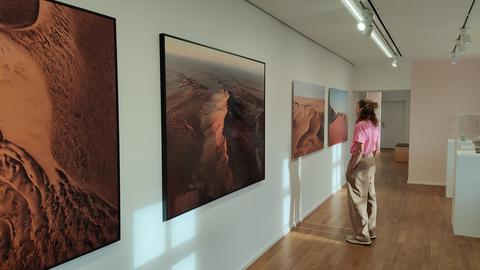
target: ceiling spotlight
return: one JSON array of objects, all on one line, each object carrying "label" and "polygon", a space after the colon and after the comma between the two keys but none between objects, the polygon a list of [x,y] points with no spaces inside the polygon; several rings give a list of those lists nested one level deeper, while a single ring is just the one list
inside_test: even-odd
[{"label": "ceiling spotlight", "polygon": [[398,62],[396,57],[394,57],[394,59],[392,63],[393,68],[394,67],[397,67],[398,66]]},{"label": "ceiling spotlight", "polygon": [[373,29],[374,29],[373,24],[371,24],[367,25],[367,26],[363,32],[363,35],[368,37],[371,36]]},{"label": "ceiling spotlight", "polygon": [[471,43],[471,36],[469,34],[465,34],[464,36],[463,34],[463,43],[466,45],[470,45]]},{"label": "ceiling spotlight", "polygon": [[362,21],[357,24],[357,27],[359,31],[364,31],[366,27],[365,21],[362,20]]},{"label": "ceiling spotlight", "polygon": [[366,8],[362,10],[362,15],[363,19],[362,20],[358,22],[357,26],[358,30],[362,32],[363,35],[369,37],[371,34],[373,30],[373,12]]},{"label": "ceiling spotlight", "polygon": [[464,45],[467,46],[471,44],[471,37],[466,31],[468,30],[464,27],[460,29],[460,37],[461,43],[462,41]]},{"label": "ceiling spotlight", "polygon": [[453,51],[452,53],[451,51],[452,62],[450,63],[455,64],[459,63],[458,62],[458,59],[455,51]]},{"label": "ceiling spotlight", "polygon": [[469,34],[467,34],[468,27],[466,27],[472,11],[472,9],[475,3],[475,0],[473,0],[464,22],[463,21],[463,25],[459,28],[459,32],[460,32],[458,36],[455,40],[454,46],[451,52],[452,60],[453,58],[452,64],[456,64],[458,62],[457,61],[456,57],[461,56],[458,54],[463,54],[465,53],[467,48],[466,48],[471,42],[471,38]]},{"label": "ceiling spotlight", "polygon": [[458,40],[460,41],[457,41],[457,51],[462,54],[464,54],[466,50],[465,48],[465,44],[462,40]]}]

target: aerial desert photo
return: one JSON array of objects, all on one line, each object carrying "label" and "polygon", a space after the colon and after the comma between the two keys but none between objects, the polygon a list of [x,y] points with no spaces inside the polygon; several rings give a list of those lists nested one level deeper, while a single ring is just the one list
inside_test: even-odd
[{"label": "aerial desert photo", "polygon": [[112,20],[49,1],[16,1],[0,0],[0,9],[8,14],[0,23],[0,269],[47,269],[118,240],[119,236],[119,184],[117,102],[115,44],[115,24]]},{"label": "aerial desert photo", "polygon": [[166,144],[167,174],[167,217],[171,218],[234,191],[264,179],[264,139],[265,135],[264,84],[264,64],[173,38],[167,36],[165,41],[166,89]]},{"label": "aerial desert photo", "polygon": [[294,83],[292,126],[292,148],[293,158],[304,156],[324,148],[324,133],[325,127],[324,123],[325,109],[325,88],[322,86],[296,81]]}]

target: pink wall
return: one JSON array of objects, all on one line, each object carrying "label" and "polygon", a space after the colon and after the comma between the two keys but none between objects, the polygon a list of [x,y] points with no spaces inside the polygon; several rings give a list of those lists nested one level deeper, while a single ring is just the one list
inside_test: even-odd
[{"label": "pink wall", "polygon": [[480,59],[473,60],[461,60],[456,66],[446,61],[435,61],[417,62],[412,65],[411,107],[410,116],[411,120],[410,129],[410,146],[409,183],[414,183],[438,185],[445,185],[446,177],[446,166],[447,144],[449,131],[448,116],[452,113],[480,113]]}]

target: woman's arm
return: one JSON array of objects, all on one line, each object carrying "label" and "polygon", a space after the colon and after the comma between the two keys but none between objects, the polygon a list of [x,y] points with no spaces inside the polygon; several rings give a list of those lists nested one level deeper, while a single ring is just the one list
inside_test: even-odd
[{"label": "woman's arm", "polygon": [[380,141],[382,137],[380,135],[380,130],[378,130],[377,133],[377,145],[375,145],[375,151],[373,151],[373,156],[376,157],[377,157],[378,154],[380,154],[380,150],[381,146],[380,145]]},{"label": "woman's arm", "polygon": [[381,153],[380,146],[380,141],[379,141],[376,146],[376,148],[373,153],[374,157],[375,157],[379,154]]},{"label": "woman's arm", "polygon": [[352,173],[355,168],[356,168],[362,157],[363,152],[364,148],[364,144],[362,143],[356,142],[354,151],[352,154],[352,156],[348,165],[346,174],[348,178]]}]

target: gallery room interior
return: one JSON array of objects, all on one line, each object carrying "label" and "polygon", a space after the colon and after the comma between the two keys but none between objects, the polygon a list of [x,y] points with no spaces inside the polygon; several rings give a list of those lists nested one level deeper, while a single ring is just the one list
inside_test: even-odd
[{"label": "gallery room interior", "polygon": [[[480,269],[480,178],[477,173],[480,165],[480,4],[473,0],[413,0],[393,1],[371,0],[101,0],[0,0],[0,270],[74,270],[120,269],[151,270],[330,269]],[[362,120],[358,101],[367,99],[378,120],[378,151],[359,158],[375,158],[375,184],[378,207],[375,233],[365,242],[355,246],[345,237],[352,233],[350,161],[356,150],[358,123]]]}]

